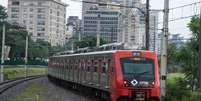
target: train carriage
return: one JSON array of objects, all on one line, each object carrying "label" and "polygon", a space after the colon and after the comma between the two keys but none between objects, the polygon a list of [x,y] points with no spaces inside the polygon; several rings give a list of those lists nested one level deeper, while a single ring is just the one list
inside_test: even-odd
[{"label": "train carriage", "polygon": [[117,50],[113,51],[106,51],[94,52],[74,54],[55,56],[51,57],[49,63],[48,74],[51,79],[56,79],[58,83],[61,81],[66,83],[62,83],[74,88],[90,94],[94,94],[95,96],[99,96],[105,99],[108,99],[112,101],[160,101],[160,86],[158,70],[157,56],[154,52],[148,51],[144,51],[122,50]]}]

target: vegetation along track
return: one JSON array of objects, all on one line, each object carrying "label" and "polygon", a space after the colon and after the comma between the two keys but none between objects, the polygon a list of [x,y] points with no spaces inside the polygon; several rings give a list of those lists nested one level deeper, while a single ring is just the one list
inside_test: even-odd
[{"label": "vegetation along track", "polygon": [[0,83],[0,96],[2,94],[7,90],[13,87],[15,87],[15,86],[27,81],[35,79],[40,78],[46,75],[37,75],[35,76],[31,76],[19,78],[14,80],[6,81],[2,83]]}]

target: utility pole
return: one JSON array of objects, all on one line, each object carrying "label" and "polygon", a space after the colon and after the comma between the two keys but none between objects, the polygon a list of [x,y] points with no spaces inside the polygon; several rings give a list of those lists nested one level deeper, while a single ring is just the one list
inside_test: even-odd
[{"label": "utility pole", "polygon": [[26,28],[28,33],[27,34],[26,39],[25,52],[25,59],[24,57],[25,64],[24,68],[25,72],[24,77],[27,77],[27,70],[28,56],[28,44],[29,44],[28,42],[29,38],[28,40],[29,33],[28,24]]},{"label": "utility pole", "polygon": [[150,50],[149,49],[150,42],[149,44],[150,38],[149,40],[150,36],[149,33],[150,31],[149,32],[150,27],[149,24],[150,26],[149,22],[150,18],[149,20],[149,14],[150,6],[149,8],[150,1],[148,0],[146,0],[146,50]]},{"label": "utility pole", "polygon": [[156,17],[154,15],[154,41],[153,39],[154,43],[154,50],[156,53]]},{"label": "utility pole", "polygon": [[101,18],[99,13],[97,19],[98,24],[97,22],[97,41],[96,46],[99,47],[100,45],[100,22]]},{"label": "utility pole", "polygon": [[198,64],[198,78],[199,84],[199,88],[201,88],[201,10],[200,12],[200,32],[198,36],[198,41],[199,45],[198,43],[199,47],[199,51]]},{"label": "utility pole", "polygon": [[166,95],[166,85],[167,71],[166,73],[167,65],[167,55],[168,39],[168,31],[169,33],[168,28],[169,23],[168,25],[169,13],[169,0],[165,0],[164,5],[164,12],[163,27],[163,37],[162,46],[161,61],[161,98],[164,98]]},{"label": "utility pole", "polygon": [[81,32],[79,28],[78,35],[79,33],[78,40],[81,41]]},{"label": "utility pole", "polygon": [[5,23],[3,20],[3,27],[2,40],[2,47],[1,60],[1,82],[5,81],[4,80],[4,65],[3,67],[4,63],[4,59],[5,45]]}]

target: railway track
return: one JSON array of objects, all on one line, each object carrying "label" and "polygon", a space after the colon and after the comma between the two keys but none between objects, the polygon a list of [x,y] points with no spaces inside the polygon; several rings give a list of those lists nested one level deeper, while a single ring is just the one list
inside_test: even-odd
[{"label": "railway track", "polygon": [[35,79],[40,78],[46,76],[44,75],[38,75],[34,76],[29,76],[25,78],[25,77],[20,78],[13,80],[6,81],[2,83],[0,83],[0,96],[2,94],[9,89],[14,87],[24,82]]}]

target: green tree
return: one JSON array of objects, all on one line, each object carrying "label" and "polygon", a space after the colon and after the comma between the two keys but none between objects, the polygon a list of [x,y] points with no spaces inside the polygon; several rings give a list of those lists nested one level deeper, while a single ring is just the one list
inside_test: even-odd
[{"label": "green tree", "polygon": [[49,50],[51,46],[50,45],[48,42],[41,40],[37,40],[36,42],[32,42],[29,47],[29,57],[32,58],[48,58],[49,56]]},{"label": "green tree", "polygon": [[179,48],[178,50],[176,46],[174,43],[170,43],[168,46],[168,52],[167,56],[168,60],[167,58],[168,62],[167,60],[168,64],[168,72],[177,72],[178,70],[177,66],[175,65],[179,63],[177,63],[177,57]]},{"label": "green tree", "polygon": [[199,28],[200,30],[200,18],[198,17],[193,17],[188,25],[188,27],[191,31],[192,32],[192,36],[191,40],[187,42],[187,44],[183,47],[181,49],[178,53],[177,60],[178,58],[178,62],[183,68],[183,72],[184,72],[189,85],[190,85],[191,90],[193,90],[197,88],[198,82],[196,81],[198,81],[197,77],[198,63],[198,48],[199,50],[198,46],[199,42],[198,44],[198,36],[200,33]]},{"label": "green tree", "polygon": [[7,18],[6,8],[1,5],[0,6],[0,21],[1,21]]},{"label": "green tree", "polygon": [[[96,37],[90,36],[86,37],[84,37],[81,41],[77,41],[75,42],[75,46],[80,48],[89,47],[95,47],[96,45],[96,39],[97,41]],[[100,45],[102,45],[106,43],[103,39],[100,39]]]}]

